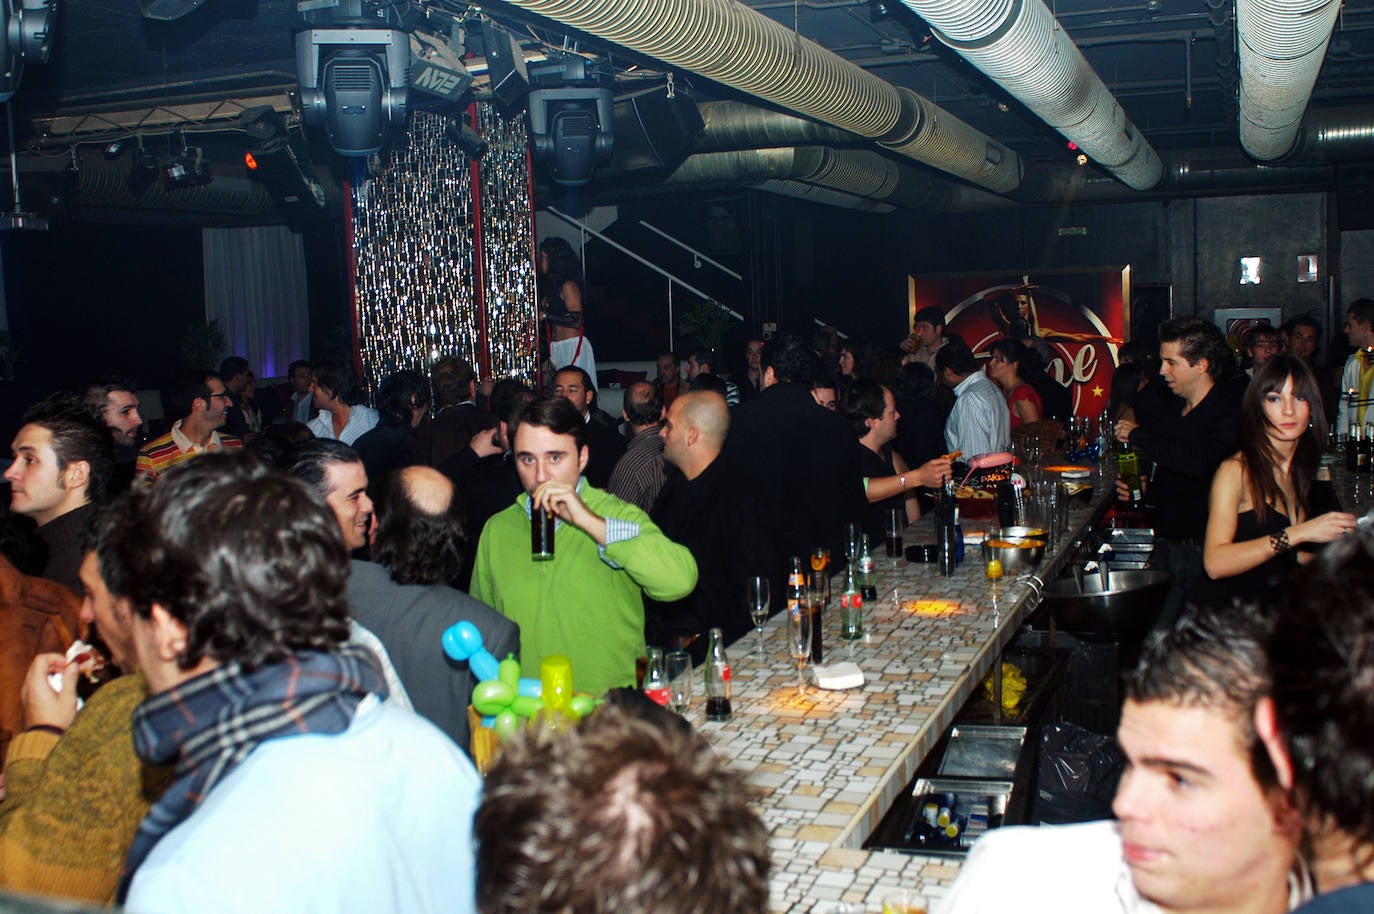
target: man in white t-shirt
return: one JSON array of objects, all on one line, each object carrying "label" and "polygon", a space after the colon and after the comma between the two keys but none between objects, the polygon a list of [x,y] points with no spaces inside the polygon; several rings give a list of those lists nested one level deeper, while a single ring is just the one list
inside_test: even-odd
[{"label": "man in white t-shirt", "polygon": [[1096,914],[1149,914],[1187,911],[1196,914],[1283,914],[1310,896],[1310,883],[1296,856],[1302,825],[1260,744],[1255,727],[1255,708],[1271,688],[1265,649],[1268,626],[1254,611],[1231,607],[1200,612],[1185,610],[1170,628],[1151,639],[1125,683],[1126,696],[1117,737],[1128,762],[1112,808],[1118,819],[1067,826],[995,829],[978,840],[949,895],[936,908],[937,914],[1080,912]]}]

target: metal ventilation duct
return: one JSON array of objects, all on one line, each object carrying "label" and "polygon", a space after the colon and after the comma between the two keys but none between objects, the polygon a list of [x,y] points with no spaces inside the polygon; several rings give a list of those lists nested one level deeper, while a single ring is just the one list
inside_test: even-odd
[{"label": "metal ventilation duct", "polygon": [[925,170],[895,162],[871,150],[839,150],[816,146],[803,147],[782,147],[693,154],[668,178],[668,184],[741,182],[780,181],[823,188],[851,197],[912,209],[980,208],[1001,205],[1012,205],[1012,201],[931,174]]},{"label": "metal ventilation duct", "polygon": [[1004,88],[1108,171],[1134,190],[1148,190],[1159,182],[1163,174],[1161,161],[1042,0],[902,0],[934,28],[939,39]]},{"label": "metal ventilation duct", "polygon": [[889,83],[786,29],[783,25],[738,2],[718,0],[509,0],[511,5],[583,31],[876,142],[914,160],[997,192],[1009,192],[1020,182],[1021,168],[1018,154],[925,99]]},{"label": "metal ventilation duct", "polygon": [[697,152],[709,152],[734,149],[762,148],[803,144],[851,145],[868,142],[851,132],[819,123],[813,120],[742,102],[728,101],[700,103],[699,108],[704,124],[703,132],[696,145]]},{"label": "metal ventilation duct", "polygon": [[1349,106],[1308,110],[1290,160],[1304,162],[1316,159],[1328,162],[1362,161],[1374,158],[1374,106]]},{"label": "metal ventilation duct", "polygon": [[1240,80],[1239,130],[1242,146],[1252,156],[1262,161],[1274,161],[1293,149],[1303,114],[1310,99],[1341,4],[1339,0],[1236,0]]},{"label": "metal ventilation duct", "polygon": [[837,207],[879,214],[886,214],[895,211],[894,206],[863,197],[854,196],[837,190],[785,179],[771,179],[755,185],[756,189],[767,192]]}]

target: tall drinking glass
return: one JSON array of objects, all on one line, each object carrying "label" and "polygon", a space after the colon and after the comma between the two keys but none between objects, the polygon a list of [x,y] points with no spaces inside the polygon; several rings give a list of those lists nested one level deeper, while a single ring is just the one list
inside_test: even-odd
[{"label": "tall drinking glass", "polygon": [[812,635],[811,614],[804,607],[787,612],[789,648],[793,659],[797,662],[799,694],[805,694],[806,690],[803,668],[810,656]]},{"label": "tall drinking glass", "polygon": [[751,617],[756,629],[758,641],[758,657],[762,660],[765,656],[763,636],[763,627],[768,618],[770,605],[770,591],[768,578],[763,576],[754,576],[749,579],[747,586],[747,601]]},{"label": "tall drinking glass", "polygon": [[897,507],[889,510],[886,520],[885,541],[887,556],[895,560],[903,554],[903,533],[907,523],[905,507]]},{"label": "tall drinking glass", "polygon": [[693,686],[693,670],[691,658],[687,652],[679,650],[670,652],[665,656],[665,668],[670,690],[669,709],[680,715],[685,714],[689,708]]}]

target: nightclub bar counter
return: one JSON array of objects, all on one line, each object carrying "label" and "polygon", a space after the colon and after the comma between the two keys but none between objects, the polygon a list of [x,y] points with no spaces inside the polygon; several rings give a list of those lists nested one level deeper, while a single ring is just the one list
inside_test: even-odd
[{"label": "nightclub bar counter", "polygon": [[[974,548],[952,578],[939,576],[936,565],[878,558],[879,599],[867,609],[868,639],[856,647],[854,658],[867,678],[861,690],[797,692],[795,668],[785,645],[785,618],[777,613],[765,627],[766,661],[757,659],[753,631],[732,646],[733,718],[727,723],[706,723],[699,675],[689,720],[749,781],[770,834],[774,868],[770,899],[771,910],[791,914],[829,914],[842,901],[878,912],[883,894],[898,887],[918,890],[933,900],[945,892],[957,873],[960,860],[861,848],[1035,607],[1029,587],[1003,579],[997,617],[990,607],[990,589],[978,551]],[[1070,511],[1068,532],[1053,551],[1048,550],[1035,573],[1048,582],[1056,577],[1071,554],[1074,541],[1108,512],[1112,493],[1099,485],[1089,500]],[[1352,475],[1328,455],[1335,491],[1345,509],[1361,515],[1374,507],[1374,474]],[[845,644],[839,640],[839,614],[832,599],[824,624],[826,661],[847,659]],[[906,543],[934,541],[930,520],[909,527]],[[990,523],[964,521],[966,531],[979,530]]]},{"label": "nightclub bar counter", "polygon": [[[785,614],[775,614],[765,628],[766,660],[756,657],[757,637],[752,631],[730,648],[733,683],[733,718],[727,723],[706,723],[699,669],[689,720],[749,781],[770,834],[773,863],[770,903],[772,911],[827,914],[843,900],[876,912],[885,891],[901,887],[919,890],[934,898],[948,887],[958,870],[959,860],[861,849],[865,841],[1035,607],[1030,587],[1002,579],[998,614],[990,608],[990,585],[977,547],[969,547],[966,560],[951,578],[939,575],[937,565],[887,559],[880,543],[877,561],[879,599],[866,607],[867,639],[856,646],[852,659],[864,670],[865,686],[849,691],[818,691],[808,671],[808,693],[798,695],[796,667],[786,649]],[[1035,571],[1050,580],[1070,555],[1075,537],[1106,512],[1109,494],[1100,487],[1070,511],[1068,532]],[[832,599],[824,621],[826,662],[850,659],[839,635],[839,613]],[[930,520],[922,520],[907,531],[906,543],[934,540]],[[965,520],[969,533],[995,523]]]}]

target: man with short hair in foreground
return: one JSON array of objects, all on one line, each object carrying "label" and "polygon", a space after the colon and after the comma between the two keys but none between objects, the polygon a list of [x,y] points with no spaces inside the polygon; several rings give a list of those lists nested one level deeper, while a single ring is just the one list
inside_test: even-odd
[{"label": "man with short hair in foreground", "polygon": [[1112,807],[1118,819],[1076,825],[996,829],[979,838],[938,914],[1004,914],[1009,911],[1144,914],[1187,911],[1193,914],[1283,914],[1310,895],[1309,881],[1297,855],[1301,829],[1296,813],[1263,753],[1254,724],[1255,708],[1270,687],[1264,644],[1267,627],[1255,610],[1231,606],[1203,612],[1189,609],[1149,641],[1136,668],[1125,678],[1126,695],[1118,737],[1128,765]]},{"label": "man with short hair in foreground", "polygon": [[647,719],[615,703],[608,703],[571,730],[558,734],[530,727],[500,752],[486,778],[486,795],[473,825],[478,842],[478,906],[482,914],[649,914],[760,914],[768,909],[769,848],[767,830],[752,809],[747,785],[701,738],[678,720]]},{"label": "man with short hair in foreground", "polygon": [[134,911],[260,912],[265,909],[328,912],[465,912],[473,909],[473,888],[468,826],[481,789],[478,775],[466,757],[432,724],[383,700],[387,691],[369,650],[345,644],[349,631],[345,589],[349,568],[338,525],[325,500],[303,483],[242,456],[209,455],[175,468],[133,500],[122,520],[115,552],[133,615],[134,646],[151,695],[133,715],[135,751],[148,763],[176,762],[178,778],[141,824],[130,850],[118,900]]},{"label": "man with short hair in foreground", "polygon": [[1302,914],[1339,914],[1374,911],[1374,737],[1369,726],[1374,717],[1374,536],[1367,528],[1331,544],[1288,582],[1268,649],[1274,677],[1273,698],[1260,701],[1255,723],[1282,786],[1291,791],[1306,828],[1310,863],[1320,895],[1301,909]]}]

